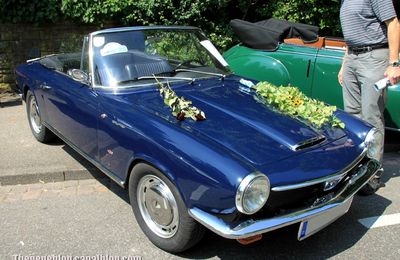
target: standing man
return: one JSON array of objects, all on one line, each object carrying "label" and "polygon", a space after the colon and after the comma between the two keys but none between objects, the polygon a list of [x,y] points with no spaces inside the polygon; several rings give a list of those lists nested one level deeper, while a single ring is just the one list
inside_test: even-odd
[{"label": "standing man", "polygon": [[[400,79],[399,49],[400,41],[400,26],[396,14],[392,0],[342,0],[342,4],[340,10],[340,19],[344,38],[348,47],[338,77],[339,82],[343,88],[343,98],[345,111],[358,117],[366,121],[375,127],[380,133],[380,153],[377,159],[381,161],[383,156],[384,134],[384,113],[387,91],[387,89],[377,92],[374,88],[375,82],[387,77],[391,84],[396,84]],[[361,190],[361,194],[367,195],[372,194],[381,187],[384,186],[380,180],[383,169]]]}]

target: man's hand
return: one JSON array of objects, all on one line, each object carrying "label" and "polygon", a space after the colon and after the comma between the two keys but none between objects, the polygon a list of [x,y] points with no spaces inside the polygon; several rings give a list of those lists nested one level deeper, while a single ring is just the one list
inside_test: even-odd
[{"label": "man's hand", "polygon": [[339,71],[338,76],[338,81],[341,86],[343,86],[343,80],[342,76],[343,72],[343,65]]},{"label": "man's hand", "polygon": [[400,80],[400,67],[397,67],[389,66],[384,74],[384,76],[388,78],[391,84],[392,85],[393,85],[397,84]]},{"label": "man's hand", "polygon": [[338,81],[341,87],[342,85],[343,87],[343,79],[342,74],[343,76],[343,70],[346,58],[346,57],[348,54],[348,48],[346,45],[346,50],[344,56],[342,60],[342,65],[338,73]]}]

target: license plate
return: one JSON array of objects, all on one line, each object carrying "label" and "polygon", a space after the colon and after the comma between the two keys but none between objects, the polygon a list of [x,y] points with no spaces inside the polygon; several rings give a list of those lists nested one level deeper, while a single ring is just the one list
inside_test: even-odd
[{"label": "license plate", "polygon": [[324,213],[318,215],[310,218],[301,222],[298,234],[298,240],[302,240],[314,234],[330,224],[343,215],[348,211],[351,205],[353,198],[348,200],[348,201],[341,205],[324,212]]}]

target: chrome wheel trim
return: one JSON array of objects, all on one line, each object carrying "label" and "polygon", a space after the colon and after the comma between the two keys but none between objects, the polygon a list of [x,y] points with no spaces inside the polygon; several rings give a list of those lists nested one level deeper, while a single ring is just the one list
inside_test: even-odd
[{"label": "chrome wheel trim", "polygon": [[154,234],[162,238],[170,238],[174,236],[178,230],[179,218],[178,207],[173,194],[170,189],[164,181],[154,175],[145,175],[139,182],[137,192],[137,200],[140,212],[146,224]]},{"label": "chrome wheel trim", "polygon": [[30,107],[29,112],[29,116],[32,128],[35,133],[38,134],[41,132],[42,126],[42,121],[40,116],[38,107],[34,96],[31,96],[30,99],[29,105]]}]

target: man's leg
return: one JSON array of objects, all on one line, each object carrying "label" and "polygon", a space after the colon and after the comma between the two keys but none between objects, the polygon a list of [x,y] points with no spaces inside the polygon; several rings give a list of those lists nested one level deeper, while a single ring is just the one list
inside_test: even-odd
[{"label": "man's leg", "polygon": [[362,114],[361,118],[372,125],[381,133],[382,137],[380,141],[380,153],[376,159],[380,161],[382,160],[384,149],[384,133],[385,129],[384,122],[384,113],[387,93],[387,89],[378,92],[374,88],[374,84],[378,81],[384,78],[384,73],[388,65],[388,56],[389,54],[387,49],[378,49],[370,52],[368,56],[358,60],[359,68],[357,71],[358,78],[361,84],[361,106]]},{"label": "man's leg", "polygon": [[[384,73],[388,65],[388,56],[389,54],[387,49],[379,49],[371,51],[368,55],[358,60],[359,70],[356,72],[361,83],[361,97],[362,119],[374,126],[380,133],[379,147],[380,151],[376,159],[382,161],[384,150],[384,135],[385,131],[384,120],[384,112],[386,100],[387,89],[378,92],[374,88],[374,84],[378,81],[384,78]],[[383,173],[383,169],[377,173],[376,178],[373,179],[363,188],[362,193],[366,195],[372,194],[383,185],[380,181],[380,178]]]},{"label": "man's leg", "polygon": [[354,54],[349,54],[346,58],[343,69],[343,76],[342,74],[343,83],[342,90],[343,94],[344,110],[349,113],[359,118],[362,118],[361,95],[361,87],[357,78],[355,69],[356,64],[354,58],[356,58]]}]

